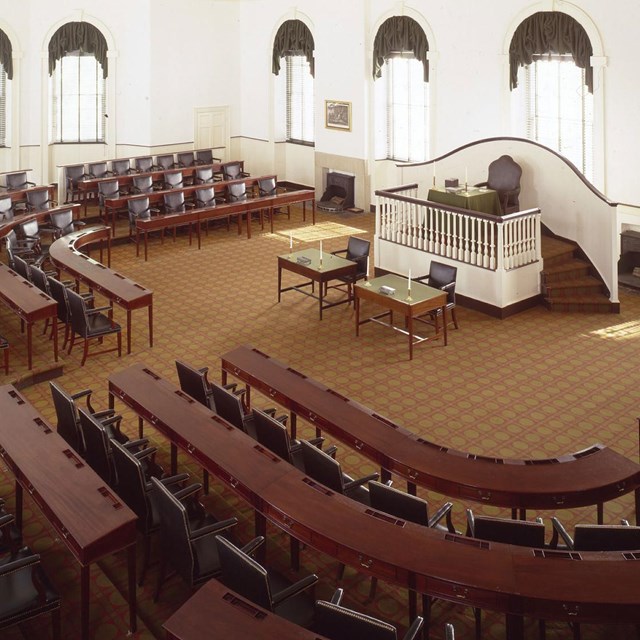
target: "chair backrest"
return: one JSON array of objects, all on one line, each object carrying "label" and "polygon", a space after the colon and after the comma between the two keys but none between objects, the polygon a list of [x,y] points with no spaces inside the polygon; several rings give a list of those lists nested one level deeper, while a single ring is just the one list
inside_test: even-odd
[{"label": "chair backrest", "polygon": [[221,570],[221,580],[227,587],[267,610],[273,610],[272,598],[266,569],[253,559],[226,539],[220,536],[216,536],[217,547]]},{"label": "chair backrest", "polygon": [[275,177],[271,176],[266,178],[260,178],[257,182],[260,196],[267,196],[276,195],[277,189],[276,181]]},{"label": "chair backrest", "polygon": [[127,203],[130,222],[131,224],[135,224],[135,219],[149,219],[151,216],[149,201],[149,197],[144,197],[140,198],[132,198],[128,199]]},{"label": "chair backrest", "polygon": [[429,285],[434,288],[440,289],[453,283],[453,286],[448,289],[448,295],[447,302],[450,304],[455,302],[455,286],[457,274],[457,267],[445,264],[432,260],[430,264],[428,279]]},{"label": "chair backrest", "polygon": [[112,164],[112,172],[116,175],[120,176],[129,173],[131,168],[129,159],[118,159],[112,161],[111,166]]},{"label": "chair backrest", "polygon": [[69,308],[69,313],[72,331],[84,337],[88,334],[88,322],[85,302],[84,298],[74,291],[68,288],[66,292]]},{"label": "chair backrest", "polygon": [[50,288],[48,279],[46,274],[43,270],[38,267],[34,265],[29,265],[29,271],[31,282],[41,291],[50,296],[51,296]]},{"label": "chair backrest", "polygon": [[156,165],[160,167],[160,168],[164,170],[172,168],[174,165],[174,158],[173,154],[165,154],[163,155],[158,155],[156,158]]},{"label": "chair backrest", "polygon": [[179,170],[176,171],[168,172],[164,174],[164,183],[165,187],[170,189],[183,187],[184,185],[182,172]]},{"label": "chair backrest", "polygon": [[212,164],[213,162],[212,149],[204,149],[202,150],[198,150],[194,153],[196,153],[196,161],[200,164]]},{"label": "chair backrest", "polygon": [[191,152],[181,152],[177,153],[177,162],[179,166],[185,167],[189,167],[194,165],[195,161],[194,152],[190,151]]},{"label": "chair backrest", "polygon": [[218,415],[231,424],[244,431],[245,431],[243,420],[244,416],[241,399],[221,386],[212,382],[211,386],[215,408],[213,409]]},{"label": "chair backrest", "polygon": [[246,185],[243,180],[242,182],[236,182],[230,183],[227,187],[227,198],[228,202],[238,202],[243,201],[247,199]]},{"label": "chair backrest", "polygon": [[305,473],[328,488],[338,493],[344,493],[343,476],[340,464],[334,459],[317,447],[303,440],[301,444],[305,470]]},{"label": "chair backrest", "polygon": [[206,187],[208,188],[199,189],[195,190],[196,206],[200,208],[209,207],[215,207],[216,205],[215,192],[213,187]]},{"label": "chair backrest", "polygon": [[48,275],[49,288],[51,292],[51,295],[57,303],[57,314],[58,320],[64,323],[69,322],[70,316],[67,289],[63,283],[56,279]]},{"label": "chair backrest", "polygon": [[35,211],[45,210],[50,208],[49,190],[48,187],[40,187],[34,188],[26,192],[26,198],[29,208]]},{"label": "chair backrest", "polygon": [[0,222],[6,222],[10,221],[14,219],[14,215],[13,202],[10,195],[0,197]]},{"label": "chair backrest", "polygon": [[78,164],[65,167],[65,175],[68,187],[73,189],[77,188],[77,184],[80,179],[85,175],[84,164]]},{"label": "chair backrest", "polygon": [[117,491],[119,496],[134,512],[144,524],[144,529],[149,526],[151,518],[151,511],[147,496],[145,476],[141,461],[136,458],[121,444],[113,438],[110,443],[114,466],[118,480]]},{"label": "chair backrest", "polygon": [[253,418],[258,442],[277,455],[286,461],[291,462],[290,439],[286,426],[269,415],[258,409],[253,408]]},{"label": "chair backrest", "polygon": [[394,626],[369,616],[326,601],[316,601],[314,627],[315,632],[332,640],[352,640],[359,638],[370,640],[396,640],[397,632]]},{"label": "chair backrest", "polygon": [[195,561],[190,539],[190,530],[188,516],[185,505],[172,495],[170,491],[156,478],[152,476],[151,481],[156,492],[159,519],[160,523],[160,534],[163,551],[170,563],[186,582],[190,584],[193,580]]},{"label": "chair backrest", "polygon": [[196,183],[203,184],[210,183],[214,182],[214,178],[213,169],[209,167],[196,168]]},{"label": "chair backrest", "polygon": [[39,238],[39,224],[37,219],[33,219],[19,225],[20,233],[21,237]]},{"label": "chair backrest", "polygon": [[19,255],[15,255],[13,258],[13,268],[21,277],[30,282],[31,280],[30,268],[28,263]]},{"label": "chair backrest", "polygon": [[375,481],[370,481],[368,484],[370,501],[371,507],[379,511],[422,525],[428,526],[429,521],[428,514],[428,503],[424,500],[420,498],[395,489],[385,484]]},{"label": "chair backrest", "polygon": [[511,156],[504,155],[499,158],[491,162],[488,169],[488,187],[497,191],[518,189],[520,186],[520,179],[522,174],[522,170],[519,164],[515,162]]},{"label": "chair backrest", "polygon": [[7,189],[18,189],[26,186],[27,182],[27,174],[24,170],[20,172],[17,172],[6,174],[6,183]]},{"label": "chair backrest", "polygon": [[111,180],[105,181],[98,183],[98,187],[99,205],[104,207],[104,199],[118,197],[120,194],[119,186],[119,182],[116,178],[116,180]]},{"label": "chair backrest", "polygon": [[357,263],[357,274],[358,278],[367,274],[367,260],[370,250],[370,241],[355,236],[351,236],[348,241],[347,250],[345,257],[349,260],[353,261]]},{"label": "chair backrest", "polygon": [[535,548],[541,548],[545,546],[545,528],[543,523],[506,519],[508,518],[497,518],[485,516],[474,516],[474,537],[479,539]]},{"label": "chair backrest", "polygon": [[107,162],[102,161],[88,164],[88,171],[90,175],[96,178],[101,178],[106,177],[109,172],[108,169]]},{"label": "chair backrest", "polygon": [[82,408],[78,409],[80,429],[85,446],[85,451],[84,455],[85,459],[89,465],[106,483],[110,485],[114,484],[115,476],[110,453],[110,442],[108,434],[105,428],[99,421]]},{"label": "chair backrest", "polygon": [[57,432],[75,451],[82,455],[84,454],[84,443],[80,429],[78,412],[73,398],[56,383],[50,380],[50,388],[57,418]]},{"label": "chair backrest", "polygon": [[51,226],[56,230],[55,237],[58,238],[73,232],[74,231],[73,212],[71,208],[67,210],[64,210],[52,212],[49,216]]},{"label": "chair backrest", "polygon": [[137,171],[142,172],[151,172],[153,165],[153,160],[151,156],[147,156],[145,157],[141,157],[135,158],[135,167]]},{"label": "chair backrest", "polygon": [[177,213],[185,211],[185,203],[184,192],[179,191],[175,192],[165,193],[163,197],[165,211],[168,213]]},{"label": "chair backrest", "polygon": [[188,364],[177,359],[175,362],[180,386],[182,391],[186,393],[194,399],[205,406],[209,407],[208,394],[208,386],[205,373],[192,367]]},{"label": "chair backrest", "polygon": [[640,527],[636,526],[610,525],[592,525],[576,524],[574,534],[574,549],[577,551],[617,551],[640,550]]},{"label": "chair backrest", "polygon": [[233,180],[241,176],[242,171],[242,167],[240,162],[234,161],[232,162],[224,163],[221,167],[223,174],[223,178],[225,181],[229,180]]},{"label": "chair backrest", "polygon": [[153,179],[150,175],[143,176],[133,176],[133,183],[134,191],[140,193],[150,193],[153,189]]}]

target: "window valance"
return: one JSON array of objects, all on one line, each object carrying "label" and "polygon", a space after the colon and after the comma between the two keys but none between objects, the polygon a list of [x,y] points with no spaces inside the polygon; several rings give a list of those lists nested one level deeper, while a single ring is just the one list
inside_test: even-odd
[{"label": "window valance", "polygon": [[381,75],[381,71],[386,59],[395,53],[402,52],[413,52],[415,58],[423,63],[424,73],[424,81],[429,82],[429,66],[427,55],[429,49],[426,36],[420,25],[410,17],[404,16],[393,16],[385,21],[379,28],[374,41],[373,56],[373,77],[378,79]]},{"label": "window valance", "polygon": [[287,55],[304,55],[309,62],[311,75],[314,76],[314,42],[312,34],[306,25],[301,20],[287,20],[280,26],[274,40],[272,63],[272,70],[273,74],[278,75],[280,70],[280,59]]},{"label": "window valance", "polygon": [[593,51],[590,41],[583,27],[573,18],[567,14],[560,12],[537,12],[522,22],[514,33],[509,49],[510,71],[510,89],[517,88],[517,76],[519,67],[531,64],[534,54],[571,54],[577,66],[585,70],[585,79],[589,92],[593,93],[593,69],[590,62]]},{"label": "window valance", "polygon": [[108,76],[107,44],[103,35],[95,26],[86,22],[69,22],[58,29],[52,37],[49,43],[49,76],[54,72],[57,61],[70,52],[77,51],[94,55],[97,61],[101,64],[104,78]]},{"label": "window valance", "polygon": [[12,45],[7,35],[0,29],[0,61],[8,79],[12,79],[13,75],[12,54]]}]

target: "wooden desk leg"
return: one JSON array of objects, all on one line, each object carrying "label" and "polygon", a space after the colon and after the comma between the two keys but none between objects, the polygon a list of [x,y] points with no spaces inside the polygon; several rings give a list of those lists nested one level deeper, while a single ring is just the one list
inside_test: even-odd
[{"label": "wooden desk leg", "polygon": [[20,537],[20,541],[22,541],[23,513],[23,489],[21,484],[17,480],[15,483],[15,521]]},{"label": "wooden desk leg", "polygon": [[360,324],[359,320],[360,316],[360,299],[354,291],[355,297],[354,305],[355,307],[355,327],[356,337],[360,336],[359,335],[359,328]]},{"label": "wooden desk leg", "polygon": [[292,440],[295,440],[297,432],[297,414],[296,414],[292,411],[291,410],[289,419],[290,425],[290,432],[291,436],[290,436]]},{"label": "wooden desk leg", "polygon": [[247,227],[247,239],[251,239],[251,219],[252,215],[249,209],[246,211]]},{"label": "wooden desk leg", "polygon": [[129,633],[135,633],[137,629],[137,612],[136,589],[136,545],[133,544],[129,546],[127,554],[128,558],[128,593],[129,615],[130,620],[129,625]]},{"label": "wooden desk leg", "polygon": [[507,614],[506,617],[506,636],[507,640],[523,640],[524,636],[524,620],[522,616],[517,615]]},{"label": "wooden desk leg", "polygon": [[597,522],[598,526],[603,524],[603,503],[601,502],[597,504]]},{"label": "wooden desk leg", "polygon": [[198,246],[199,251],[201,248],[201,224],[199,219],[198,218],[196,229],[197,232]]},{"label": "wooden desk leg", "polygon": [[175,475],[177,472],[177,446],[173,443],[171,443],[170,448],[170,463],[171,475]]},{"label": "wooden desk leg", "polygon": [[640,526],[640,489],[636,489],[634,493],[635,500],[636,526]]},{"label": "wooden desk leg", "polygon": [[81,575],[81,637],[84,638],[89,638],[89,610],[90,588],[90,565],[81,565],[80,571]]},{"label": "wooden desk leg", "polygon": [[269,209],[270,223],[270,231],[272,235],[274,232],[274,228],[273,221],[275,208],[272,205]]},{"label": "wooden desk leg", "polygon": [[[144,258],[146,262],[148,259],[148,234],[146,228],[144,231]],[[164,230],[161,231],[162,235],[162,239],[164,236]]]},{"label": "wooden desk leg", "polygon": [[27,321],[26,326],[27,330],[28,352],[28,369],[31,370],[32,368],[32,323]]},{"label": "wooden desk leg", "polygon": [[110,267],[111,265],[111,239],[110,235],[107,239],[107,266]]},{"label": "wooden desk leg", "polygon": [[139,257],[140,239],[140,232],[138,227],[136,227],[136,257]]},{"label": "wooden desk leg", "polygon": [[53,334],[54,352],[54,356],[55,362],[58,362],[58,337],[57,318],[57,314],[53,316]]},{"label": "wooden desk leg", "polygon": [[407,317],[407,326],[409,342],[409,347],[410,361],[413,357],[413,317],[411,311],[409,311],[409,315]]},{"label": "wooden desk leg", "polygon": [[278,267],[278,303],[282,302],[281,301],[281,294],[282,290],[281,287],[282,269],[280,265]]},{"label": "wooden desk leg", "polygon": [[132,313],[130,309],[127,309],[127,354],[131,354],[131,313]]},{"label": "wooden desk leg", "polygon": [[303,201],[303,222],[307,221],[306,220],[306,201]]},{"label": "wooden desk leg", "polygon": [[315,199],[313,199],[312,202],[312,224],[315,225],[316,221],[316,208]]},{"label": "wooden desk leg", "polygon": [[153,304],[151,301],[148,308],[148,318],[149,338],[149,346],[153,348]]},{"label": "wooden desk leg", "polygon": [[264,565],[266,558],[266,530],[267,526],[266,519],[259,511],[255,510],[254,512],[255,516],[255,536],[262,536],[265,538],[265,542],[259,546],[256,552],[256,558],[259,563]]},{"label": "wooden desk leg", "polygon": [[138,438],[141,439],[145,436],[143,436],[144,428],[144,422],[142,418],[143,417],[138,417]]},{"label": "wooden desk leg", "polygon": [[442,311],[444,330],[444,346],[447,346],[447,340],[448,342],[447,333],[447,327],[446,310],[446,306],[442,306]]}]

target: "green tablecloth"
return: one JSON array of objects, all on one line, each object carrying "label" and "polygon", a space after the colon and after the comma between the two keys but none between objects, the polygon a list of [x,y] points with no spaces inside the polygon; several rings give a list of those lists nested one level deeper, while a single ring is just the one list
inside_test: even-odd
[{"label": "green tablecloth", "polygon": [[496,215],[502,215],[502,212],[497,192],[491,189],[481,190],[472,186],[468,191],[462,191],[457,193],[449,192],[442,188],[433,188],[428,191],[428,200],[442,204]]}]

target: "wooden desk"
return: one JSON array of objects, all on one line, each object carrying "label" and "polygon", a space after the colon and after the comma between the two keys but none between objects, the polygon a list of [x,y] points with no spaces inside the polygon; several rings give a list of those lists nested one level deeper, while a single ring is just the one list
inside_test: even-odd
[{"label": "wooden desk", "polygon": [[[317,299],[319,304],[319,317],[322,321],[323,310],[352,301],[349,296],[337,302],[329,303],[324,302],[325,285],[332,280],[343,277],[355,277],[357,269],[357,263],[324,251],[320,261],[321,254],[319,250],[313,247],[298,251],[278,256],[278,304],[281,300],[281,292],[295,291]],[[307,282],[293,286],[282,288],[282,273],[283,269],[302,276],[308,278]],[[318,296],[315,295],[315,283],[318,283]],[[311,293],[301,288],[311,286]],[[308,259],[308,263],[298,261]]]},{"label": "wooden desk", "polygon": [[6,186],[0,195],[9,195],[13,203],[24,203],[27,197],[27,193],[36,190],[46,188],[48,192],[48,197],[51,201],[55,194],[55,185],[34,185],[36,186],[31,186],[20,189],[7,189]]},{"label": "wooden desk", "polygon": [[[214,207],[194,208],[188,209],[183,213],[159,215],[146,219],[136,219],[136,255],[139,255],[140,239],[140,234],[143,235],[145,262],[148,258],[148,234],[154,231],[170,228],[187,224],[196,224],[196,230],[199,250],[201,247],[201,225],[208,220],[223,218],[233,215],[237,216],[238,235],[242,234],[242,217],[245,216],[247,238],[251,239],[251,214],[256,211],[269,210],[271,233],[273,233],[273,210],[294,203],[302,203],[304,209],[306,202],[310,201],[315,204],[315,190],[300,190],[276,195],[252,198],[242,202],[221,204]],[[315,225],[315,205],[313,209],[313,222]]]},{"label": "wooden desk", "polygon": [[78,219],[81,206],[77,203],[69,203],[71,204],[61,206],[46,210],[28,213],[22,213],[14,216],[13,220],[0,222],[0,238],[7,236],[11,230],[22,224],[33,220],[37,220],[39,224],[46,222],[52,213],[71,210],[74,220]]},{"label": "wooden desk", "polygon": [[132,310],[148,307],[149,346],[153,347],[153,292],[139,284],[116,272],[80,252],[79,248],[99,240],[103,240],[109,232],[109,228],[100,226],[89,228],[66,235],[53,242],[49,251],[50,259],[54,265],[73,276],[76,280],[84,282],[91,289],[99,293],[114,303],[124,308],[127,314],[127,353],[131,353],[131,342]]},{"label": "wooden desk", "polygon": [[564,553],[469,539],[394,518],[327,489],[268,451],[242,431],[230,425],[141,363],[109,376],[110,405],[116,397],[172,441],[172,448],[179,447],[257,510],[257,533],[264,533],[267,519],[290,535],[324,553],[365,573],[417,592],[459,603],[507,613],[508,640],[521,640],[524,636],[521,616],[526,615],[553,620],[615,623],[640,621],[640,572],[636,561],[640,553],[600,552]]},{"label": "wooden desk", "polygon": [[522,510],[520,516],[524,520],[526,509],[554,510],[598,504],[598,522],[603,523],[603,503],[630,492],[635,492],[636,524],[640,513],[640,465],[601,444],[596,444],[584,450],[547,459],[510,459],[477,455],[434,443],[298,371],[250,346],[240,346],[222,355],[222,381],[225,385],[229,374],[292,412],[290,423],[295,438],[297,414],[316,426],[318,436],[325,431],[379,465],[385,481],[394,473],[408,482],[410,492],[415,494],[417,485],[454,498]]},{"label": "wooden desk", "polygon": [[489,189],[482,189],[470,186],[467,191],[451,192],[443,188],[430,188],[426,200],[455,207],[496,215],[502,215],[502,211],[497,191]]},{"label": "wooden desk", "polygon": [[89,623],[90,564],[105,556],[127,548],[130,631],[136,631],[136,516],[104,483],[94,471],[81,460],[23,396],[11,385],[0,386],[0,412],[3,418],[0,422],[0,456],[16,478],[16,523],[22,531],[23,490],[26,489],[80,565],[81,579],[81,603],[80,607],[82,640],[90,639]]},{"label": "wooden desk", "polygon": [[214,578],[206,583],[176,612],[162,626],[167,632],[167,640],[202,640],[206,638],[237,640],[323,640],[325,636],[320,636],[254,604],[250,601],[227,588]]},{"label": "wooden desk", "polygon": [[[359,336],[360,325],[370,322],[374,322],[393,329],[406,335],[408,339],[410,361],[413,357],[413,346],[422,342],[439,338],[439,332],[432,336],[422,337],[414,333],[414,322],[425,322],[419,317],[433,310],[441,309],[444,343],[447,347],[447,324],[446,315],[447,293],[417,282],[412,282],[410,293],[408,289],[408,279],[392,274],[387,274],[362,284],[356,283],[354,288],[355,300],[355,322],[356,336]],[[371,316],[361,321],[360,316],[361,300],[368,300],[386,309],[384,313]],[[398,312],[405,318],[406,328],[395,326],[393,322],[393,312]],[[379,289],[384,286],[395,289],[395,293],[391,295],[384,295]],[[381,320],[386,317],[390,318],[388,322]]]},{"label": "wooden desk", "polygon": [[19,316],[22,321],[26,324],[27,332],[28,360],[28,369],[32,369],[32,331],[34,323],[40,320],[51,319],[53,324],[53,342],[54,360],[58,361],[57,302],[4,264],[0,262],[0,300],[10,309]]}]

